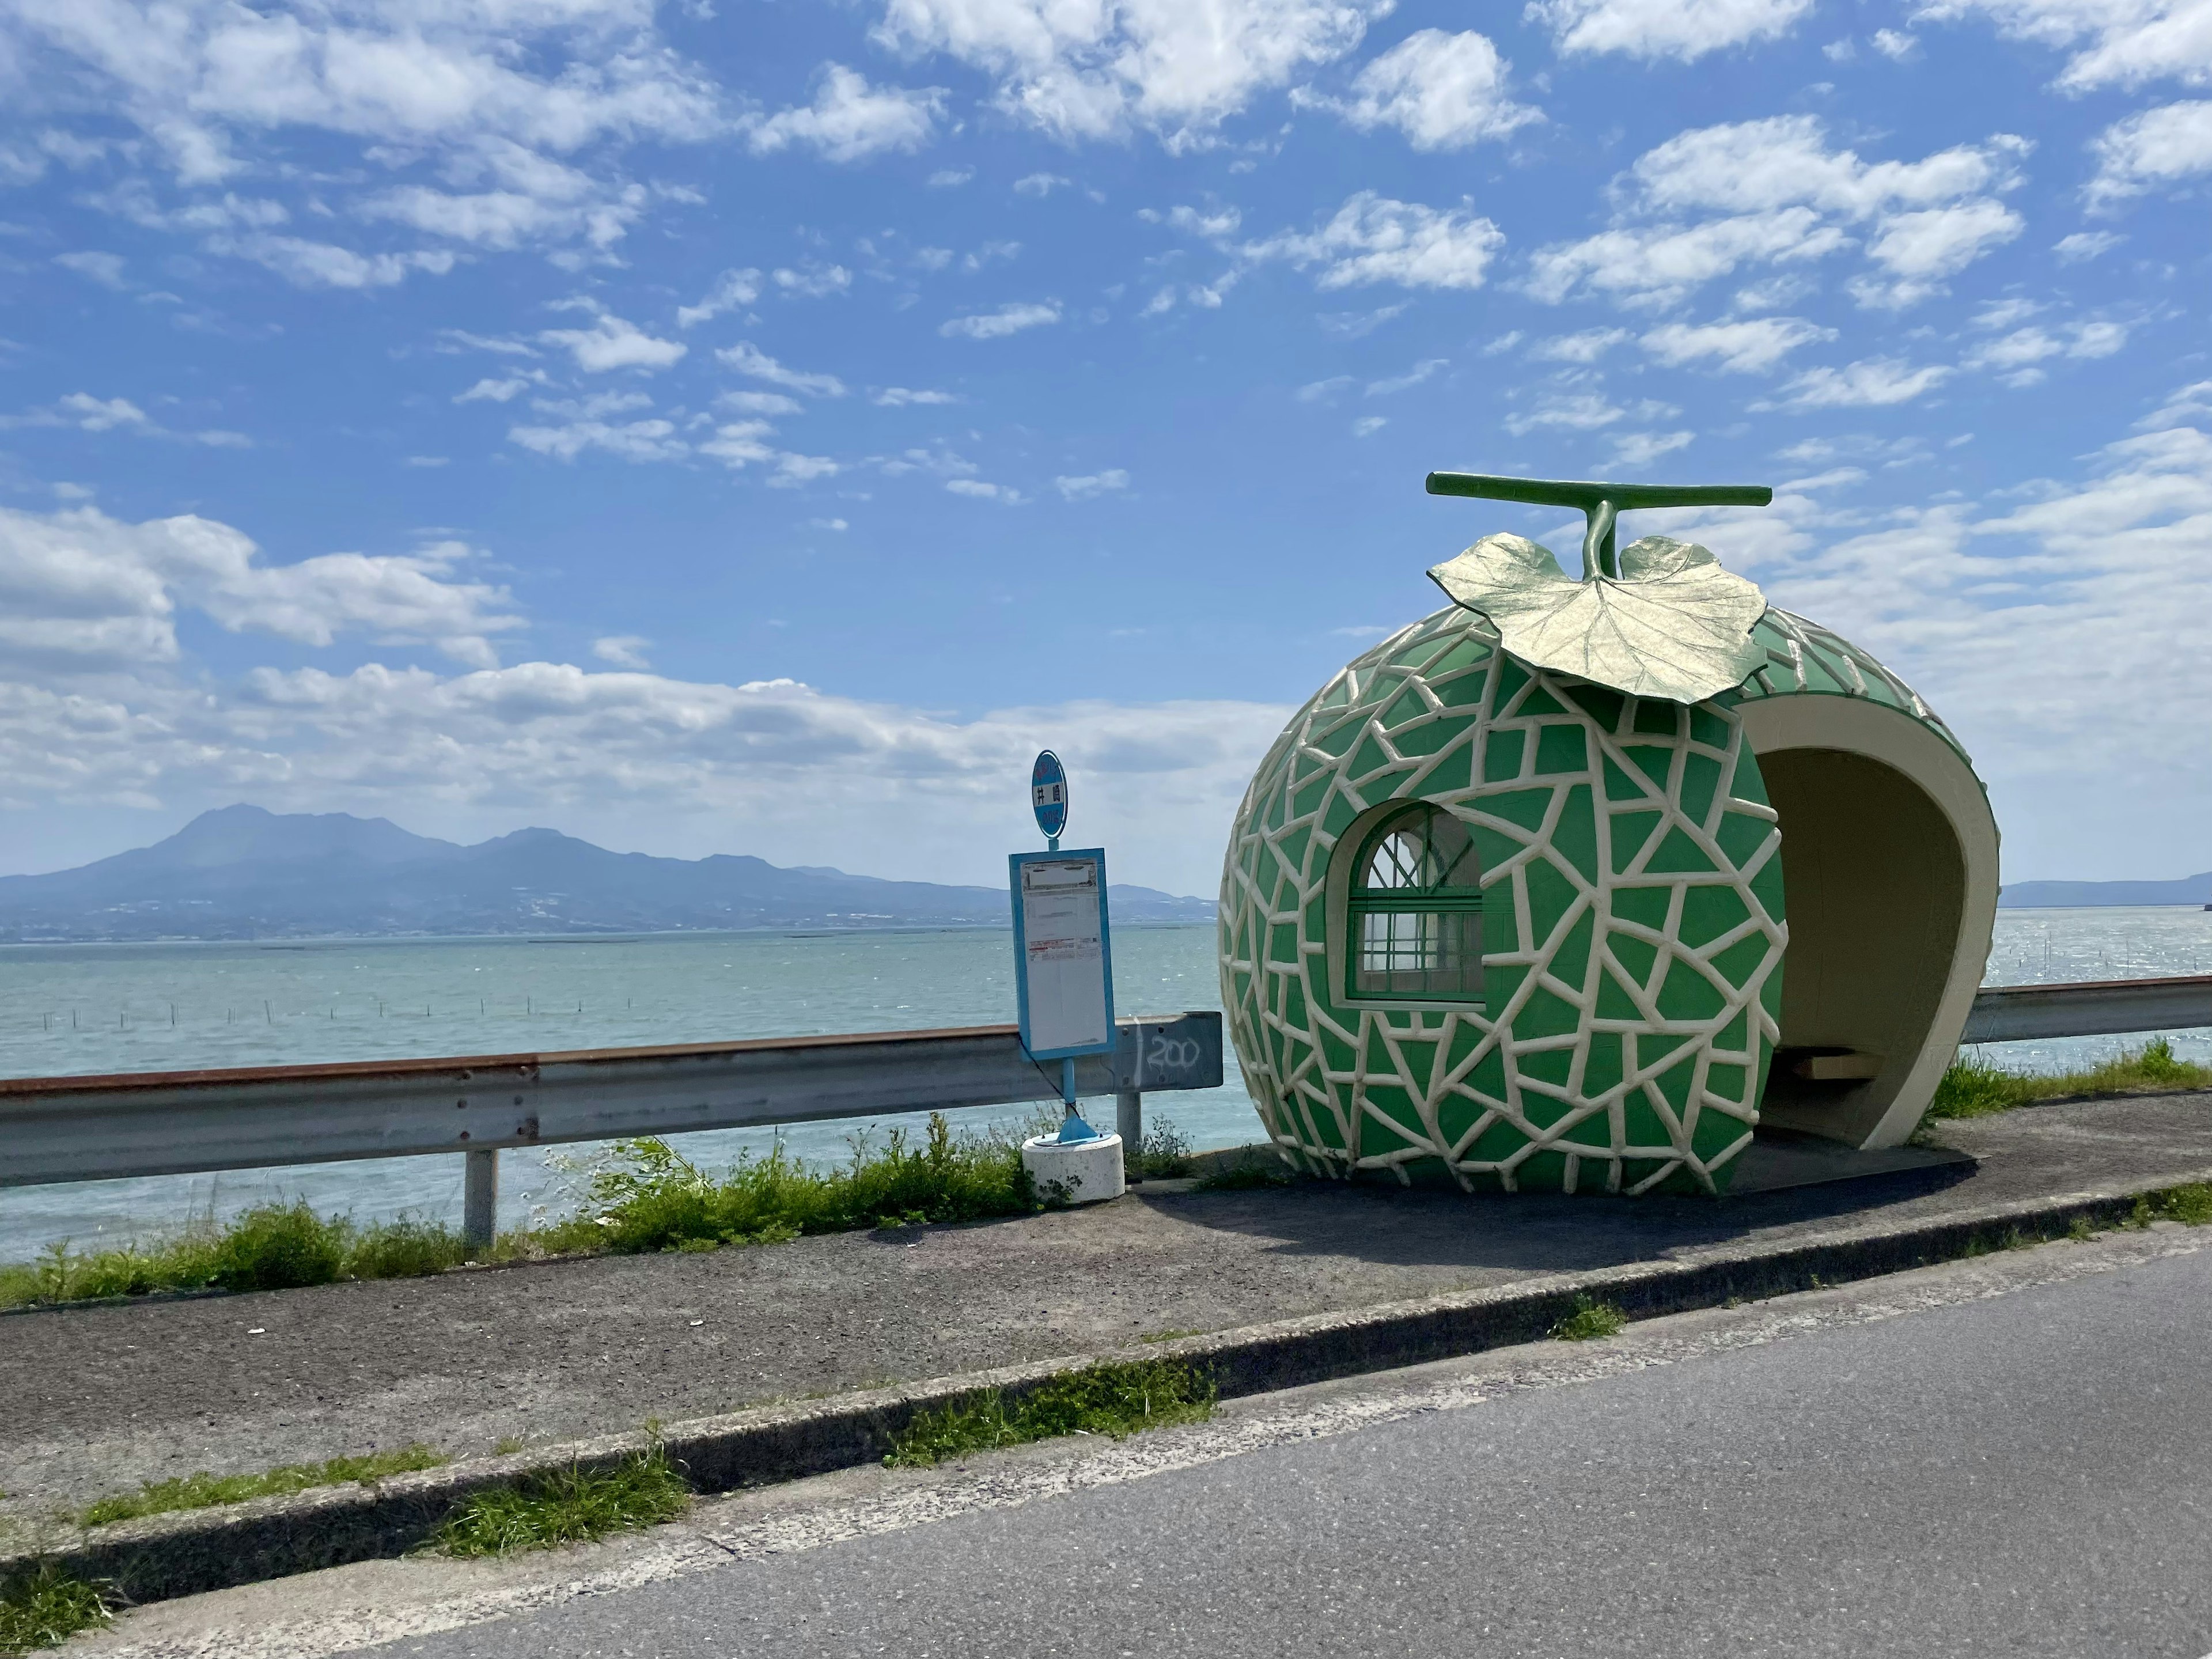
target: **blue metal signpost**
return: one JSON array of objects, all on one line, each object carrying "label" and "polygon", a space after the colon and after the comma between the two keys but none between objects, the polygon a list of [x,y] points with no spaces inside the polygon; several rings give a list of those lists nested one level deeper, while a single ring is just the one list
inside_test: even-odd
[{"label": "blue metal signpost", "polygon": [[1062,1139],[1088,1139],[1097,1133],[1074,1113],[1074,1060],[1078,1056],[1110,1052],[1115,1042],[1106,872],[1103,848],[1062,851],[1058,842],[1067,822],[1069,800],[1066,772],[1057,756],[1047,750],[1037,757],[1031,773],[1031,805],[1048,850],[1009,855],[1020,1041],[1032,1060],[1061,1060],[1061,1096],[1071,1114]]},{"label": "blue metal signpost", "polygon": [[1033,811],[1041,832],[1047,836],[1048,850],[1056,852],[1068,815],[1068,792],[1065,768],[1055,752],[1048,750],[1039,752],[1032,766],[1031,794]]}]

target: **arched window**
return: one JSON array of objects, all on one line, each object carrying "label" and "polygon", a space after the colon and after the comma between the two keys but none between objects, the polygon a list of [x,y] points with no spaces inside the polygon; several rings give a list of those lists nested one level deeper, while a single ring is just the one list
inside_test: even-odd
[{"label": "arched window", "polygon": [[1482,994],[1482,903],[1479,864],[1465,824],[1445,810],[1423,804],[1391,817],[1371,832],[1360,848],[1348,896],[1347,993],[1354,998],[1480,1001]]}]

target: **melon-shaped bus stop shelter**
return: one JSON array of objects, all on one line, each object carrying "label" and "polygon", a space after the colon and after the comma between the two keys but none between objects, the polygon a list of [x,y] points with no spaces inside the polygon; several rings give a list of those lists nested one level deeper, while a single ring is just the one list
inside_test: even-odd
[{"label": "melon-shaped bus stop shelter", "polygon": [[1547,551],[1516,536],[1491,536],[1431,573],[1455,600],[1350,663],[1299,710],[1261,763],[1237,817],[1225,860],[1219,919],[1223,1000],[1247,1085],[1276,1146],[1315,1173],[1373,1171],[1516,1190],[1719,1192],[1761,1121],[1866,1147],[1900,1144],[1915,1127],[1958,1042],[1985,963],[1996,892],[1996,828],[1957,739],[1902,680],[1833,633],[1777,609],[1697,546],[1651,537],[1615,552],[1611,524],[1619,507],[1764,498],[1765,491],[1675,491],[1434,474],[1431,491],[1574,504],[1591,513],[1583,583],[1565,577]]}]

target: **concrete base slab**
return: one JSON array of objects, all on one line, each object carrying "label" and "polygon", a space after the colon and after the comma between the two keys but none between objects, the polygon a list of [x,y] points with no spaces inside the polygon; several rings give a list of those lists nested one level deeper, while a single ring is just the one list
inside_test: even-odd
[{"label": "concrete base slab", "polygon": [[1737,1197],[1897,1173],[1974,1164],[1974,1158],[1966,1152],[1944,1146],[1910,1146],[1863,1151],[1835,1140],[1801,1132],[1761,1127],[1751,1145],[1739,1158],[1729,1195]]}]

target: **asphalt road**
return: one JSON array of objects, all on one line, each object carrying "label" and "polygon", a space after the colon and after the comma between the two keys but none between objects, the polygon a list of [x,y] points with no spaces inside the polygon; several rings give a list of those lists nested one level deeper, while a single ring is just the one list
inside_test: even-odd
[{"label": "asphalt road", "polygon": [[2204,1656],[2212,1651],[2212,1249],[2000,1292],[1952,1289],[1949,1305],[1861,1310],[1858,1322],[1674,1359],[1223,1456],[1130,1480],[708,1569],[373,1650],[397,1659],[689,1659],[692,1656],[1248,1656],[1321,1655],[1708,1656]]}]

